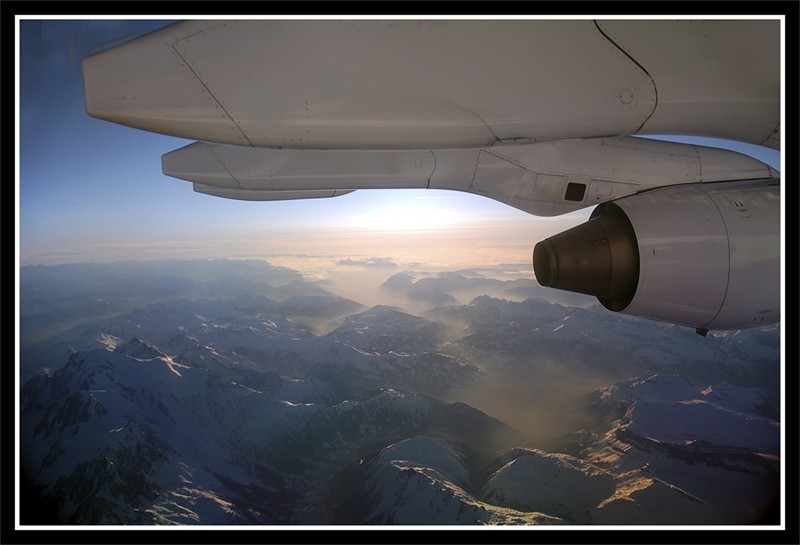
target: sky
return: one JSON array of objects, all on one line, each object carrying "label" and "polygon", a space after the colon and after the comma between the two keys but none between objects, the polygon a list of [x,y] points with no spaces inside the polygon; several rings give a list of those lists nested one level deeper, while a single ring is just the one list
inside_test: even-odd
[{"label": "sky", "polygon": [[[90,117],[85,112],[81,66],[82,58],[113,43],[171,24],[172,20],[22,20],[19,27],[18,232],[20,265],[200,257],[262,258],[304,269],[298,260],[313,263],[313,257],[331,259],[381,257],[402,265],[424,261],[437,266],[487,265],[508,262],[529,262],[534,243],[587,220],[591,209],[553,218],[538,218],[492,200],[464,193],[432,190],[364,190],[337,198],[274,202],[248,202],[217,198],[195,193],[190,184],[161,174],[161,156],[192,141],[137,130]],[[734,147],[779,169],[780,153],[765,147]],[[710,141],[700,143],[725,147],[725,143]]]}]

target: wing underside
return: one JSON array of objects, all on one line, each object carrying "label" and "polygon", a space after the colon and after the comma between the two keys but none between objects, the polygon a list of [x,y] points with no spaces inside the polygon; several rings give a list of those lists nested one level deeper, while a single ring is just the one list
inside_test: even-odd
[{"label": "wing underside", "polygon": [[428,149],[480,148],[504,144],[639,134],[677,134],[704,135],[778,147],[780,112],[780,20],[538,20],[261,20],[185,21],[88,57],[83,61],[87,110],[92,116],[159,133],[196,140],[257,147],[304,149]]},{"label": "wing underside", "polygon": [[196,191],[222,197],[247,200],[278,200],[337,196],[361,189],[442,189],[462,191],[484,196],[536,215],[551,216],[576,210],[655,188],[669,185],[778,177],[778,173],[762,163],[745,155],[713,148],[631,137],[576,140],[475,149],[412,151],[280,150],[198,142],[165,155],[161,160],[164,174],[193,182]]},{"label": "wing underside", "polygon": [[84,62],[87,112],[93,116],[155,132],[199,140],[163,157],[164,174],[192,181],[200,193],[250,200],[327,197],[359,189],[388,188],[454,189],[485,196],[537,215],[556,215],[664,185],[775,176],[766,166],[729,152],[629,138],[634,134],[696,134],[779,147],[780,95],[780,20],[501,20],[187,20],[88,57]]}]

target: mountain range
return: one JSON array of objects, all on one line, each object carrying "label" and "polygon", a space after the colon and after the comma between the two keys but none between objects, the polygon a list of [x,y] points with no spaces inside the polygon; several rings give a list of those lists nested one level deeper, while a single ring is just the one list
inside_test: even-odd
[{"label": "mountain range", "polygon": [[[353,525],[649,525],[775,523],[781,476],[780,328],[776,326],[700,336],[685,328],[610,313],[585,300],[560,299],[522,281],[495,279],[473,271],[393,275],[381,288],[392,302],[368,307],[304,279],[301,273],[262,262],[214,260],[23,267],[21,274],[20,448],[22,524]],[[423,293],[430,306],[400,308],[398,296],[421,302]]]}]

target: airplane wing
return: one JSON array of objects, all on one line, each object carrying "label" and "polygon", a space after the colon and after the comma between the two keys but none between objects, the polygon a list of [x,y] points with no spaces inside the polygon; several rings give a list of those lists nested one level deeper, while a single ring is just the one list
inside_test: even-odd
[{"label": "airplane wing", "polygon": [[362,189],[441,189],[468,192],[496,200],[537,216],[554,216],[667,185],[776,178],[780,174],[768,166],[748,156],[715,148],[631,137],[615,137],[522,144],[475,149],[411,151],[341,150],[286,150],[197,142],[162,156],[162,167],[164,174],[208,187],[215,187],[247,193],[271,195],[291,190],[303,199],[302,190],[314,197],[314,192],[351,191]]},{"label": "airplane wing", "polygon": [[87,58],[84,62],[87,111],[93,116],[146,130],[202,141],[259,147],[306,149],[424,149],[477,148],[504,142],[516,143],[635,134],[699,134],[778,147],[780,112],[780,26],[778,20],[718,21],[613,20],[306,20],[184,21]]},{"label": "airplane wing", "polygon": [[780,175],[773,169],[749,157],[723,150],[633,137],[651,134],[704,135],[780,148],[780,20],[310,20],[184,21],[84,59],[85,95],[88,115],[142,129],[199,141],[162,156],[163,173],[192,182],[196,192],[247,201],[332,197],[360,189],[397,188],[449,189],[483,195],[538,216],[551,216],[598,204],[589,222],[535,245],[533,270],[542,285],[594,295],[609,309],[707,330],[750,327],[780,320]]}]

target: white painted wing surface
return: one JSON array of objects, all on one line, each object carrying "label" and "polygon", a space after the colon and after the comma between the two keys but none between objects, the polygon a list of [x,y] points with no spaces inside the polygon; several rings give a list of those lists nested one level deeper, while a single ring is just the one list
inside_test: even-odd
[{"label": "white painted wing surface", "polygon": [[305,198],[326,192],[376,189],[431,188],[463,191],[487,197],[536,215],[551,216],[573,211],[662,186],[778,177],[778,173],[755,159],[735,152],[714,148],[631,137],[558,141],[460,150],[435,150],[359,151],[279,150],[197,142],[162,156],[162,166],[164,174],[199,184],[207,194],[213,186],[224,190],[226,197],[252,200],[256,194],[274,194],[279,191]]},{"label": "white painted wing surface", "polygon": [[185,21],[92,56],[84,61],[87,112],[92,116],[151,131],[198,140],[259,147],[306,149],[433,149],[478,148],[509,142],[518,143],[637,134],[700,134],[776,146],[780,115],[780,22],[776,20],[661,21],[660,20],[309,20]]}]

